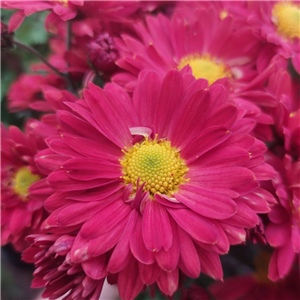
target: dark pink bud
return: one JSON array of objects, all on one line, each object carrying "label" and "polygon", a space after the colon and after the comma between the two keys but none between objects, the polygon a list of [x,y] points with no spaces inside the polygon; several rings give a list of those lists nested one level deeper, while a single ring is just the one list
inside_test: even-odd
[{"label": "dark pink bud", "polygon": [[9,34],[7,25],[5,25],[2,21],[1,24],[1,49],[9,49],[13,48],[13,39],[14,33],[10,33]]},{"label": "dark pink bud", "polygon": [[118,59],[118,51],[112,38],[107,32],[98,36],[94,41],[89,44],[90,51],[89,52],[89,61],[97,70],[109,75],[113,73],[116,69],[115,61]]}]

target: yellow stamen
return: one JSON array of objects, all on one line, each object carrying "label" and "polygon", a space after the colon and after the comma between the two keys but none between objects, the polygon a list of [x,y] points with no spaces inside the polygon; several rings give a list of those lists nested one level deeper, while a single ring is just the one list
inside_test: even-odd
[{"label": "yellow stamen", "polygon": [[157,141],[157,136],[153,141],[149,141],[147,135],[145,139],[142,143],[138,143],[129,149],[124,150],[125,155],[120,162],[123,167],[123,178],[126,184],[132,183],[135,191],[137,188],[137,181],[140,177],[139,186],[141,186],[145,181],[144,191],[148,190],[152,196],[156,193],[170,195],[176,191],[179,185],[188,180],[184,178],[188,170],[183,159],[180,158],[180,154],[175,148],[171,147],[171,142],[164,140]]},{"label": "yellow stamen", "polygon": [[68,0],[59,0],[59,1],[64,7],[68,7]]},{"label": "yellow stamen", "polygon": [[28,193],[29,195],[28,189],[32,184],[40,179],[40,176],[32,173],[27,167],[21,167],[15,174],[12,180],[12,186],[15,193],[19,195],[22,199],[25,203],[28,199],[27,200]]},{"label": "yellow stamen", "polygon": [[272,19],[275,24],[276,24],[277,28],[279,34],[285,38],[290,39],[296,38],[300,38],[300,13],[299,6],[295,4],[287,2],[279,2],[274,5],[272,12]]},{"label": "yellow stamen", "polygon": [[187,65],[191,67],[193,75],[197,79],[202,78],[207,79],[210,85],[220,78],[227,77],[231,77],[231,74],[229,70],[222,62],[218,62],[212,58],[208,55],[204,55],[200,56],[201,55],[193,54],[195,55],[190,55],[183,57],[178,65],[178,69],[180,70]]},{"label": "yellow stamen", "polygon": [[224,10],[223,9],[220,13],[220,19],[222,20],[228,16],[228,13]]}]

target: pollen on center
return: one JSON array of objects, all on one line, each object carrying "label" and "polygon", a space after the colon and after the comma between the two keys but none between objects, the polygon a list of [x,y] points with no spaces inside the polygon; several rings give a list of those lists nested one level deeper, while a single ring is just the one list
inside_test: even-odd
[{"label": "pollen on center", "polygon": [[274,5],[272,12],[272,19],[275,24],[276,24],[278,32],[281,35],[285,38],[289,38],[291,39],[296,38],[300,38],[300,11],[299,7],[295,4],[287,2],[279,2]]},{"label": "pollen on center", "polygon": [[12,180],[12,186],[15,193],[19,195],[24,202],[28,201],[27,197],[29,193],[28,189],[32,184],[40,179],[40,176],[32,173],[27,167],[21,167],[14,175],[13,179]]},{"label": "pollen on center", "polygon": [[126,184],[132,183],[135,191],[137,188],[137,180],[139,179],[139,185],[142,185],[145,181],[144,189],[149,191],[151,196],[156,193],[170,195],[177,190],[178,186],[187,180],[185,176],[188,170],[184,160],[180,158],[180,154],[175,148],[171,147],[171,142],[164,140],[157,141],[156,137],[152,142],[146,137],[142,143],[138,143],[129,149],[123,151],[125,155],[120,162],[123,168],[123,178]]},{"label": "pollen on center", "polygon": [[231,77],[231,73],[229,69],[226,65],[221,62],[217,62],[217,61],[206,54],[201,56],[197,54],[193,54],[195,55],[190,55],[183,57],[178,65],[179,71],[187,65],[191,67],[193,75],[197,79],[202,78],[207,79],[210,85],[220,78],[227,77]]}]

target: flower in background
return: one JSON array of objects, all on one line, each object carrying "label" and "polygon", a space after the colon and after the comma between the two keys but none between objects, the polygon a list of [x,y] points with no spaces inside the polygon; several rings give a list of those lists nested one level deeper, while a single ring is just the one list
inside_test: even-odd
[{"label": "flower in background", "polygon": [[[42,140],[35,136],[26,133],[22,133],[17,127],[11,126],[7,130],[2,123],[1,132],[1,217],[2,221],[1,226],[1,246],[11,242],[17,251],[21,251],[29,244],[25,242],[26,235],[39,231],[41,224],[47,215],[43,207],[44,201],[39,198],[40,195],[46,196],[51,193],[51,189],[47,187],[41,173],[36,167],[34,160],[35,154],[46,146]],[[30,190],[35,184],[40,190],[33,199]]]},{"label": "flower in background", "polygon": [[216,84],[207,87],[207,81],[174,70],[167,73],[163,80],[156,72],[142,71],[132,101],[124,90],[115,84],[107,84],[103,90],[92,84],[84,93],[84,100],[66,103],[73,111],[62,110],[57,112],[60,134],[47,139],[48,148],[40,152],[35,159],[39,167],[48,175],[47,180],[54,193],[45,201],[45,207],[51,213],[42,226],[45,232],[57,234],[77,233],[70,252],[70,262],[78,264],[108,254],[106,266],[109,283],[117,283],[121,298],[134,299],[145,285],[156,283],[164,294],[171,295],[177,290],[179,279],[179,270],[194,279],[202,272],[216,279],[222,279],[222,268],[218,256],[227,252],[231,244],[239,244],[245,240],[245,228],[254,227],[259,221],[257,214],[269,212],[269,204],[274,201],[271,195],[259,186],[259,182],[273,178],[273,169],[264,163],[263,154],[266,149],[263,143],[248,135],[252,125],[227,98],[228,92],[224,86]]},{"label": "flower in background", "polygon": [[271,58],[272,50],[282,55],[286,58],[291,58],[294,67],[297,72],[300,73],[300,49],[299,45],[300,33],[299,21],[300,15],[300,6],[298,1],[266,1],[257,3],[251,3],[251,14],[248,19],[249,24],[256,30],[256,35],[261,39],[266,42],[267,47],[265,52],[266,58],[269,57],[269,62]]},{"label": "flower in background", "polygon": [[299,183],[300,173],[300,160],[294,161],[288,154],[282,159],[271,153],[267,153],[266,158],[267,162],[275,168],[278,174],[273,181],[274,192],[273,192],[278,200],[277,204],[271,206],[271,210],[268,215],[270,221],[265,230],[265,235],[268,242],[275,249],[270,260],[269,271],[269,278],[274,281],[283,278],[287,275],[296,259],[299,258],[300,244],[299,246],[300,236],[300,218],[299,214],[300,202],[300,187]]}]

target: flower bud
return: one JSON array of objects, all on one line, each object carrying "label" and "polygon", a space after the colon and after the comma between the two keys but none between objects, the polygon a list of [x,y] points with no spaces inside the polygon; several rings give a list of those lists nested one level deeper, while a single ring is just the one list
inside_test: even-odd
[{"label": "flower bud", "polygon": [[94,41],[89,44],[90,51],[88,56],[90,62],[97,71],[100,71],[108,75],[112,74],[116,70],[117,66],[116,67],[115,62],[118,58],[118,51],[112,38],[107,32],[98,36]]}]

